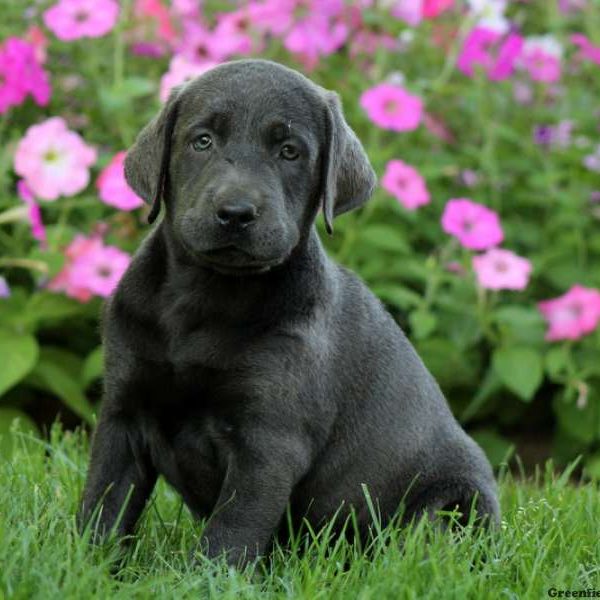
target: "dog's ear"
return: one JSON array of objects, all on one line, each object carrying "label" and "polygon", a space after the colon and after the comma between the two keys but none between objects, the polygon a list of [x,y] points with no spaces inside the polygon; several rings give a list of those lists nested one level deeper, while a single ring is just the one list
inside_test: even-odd
[{"label": "dog's ear", "polygon": [[134,144],[127,153],[125,161],[125,178],[130,187],[146,202],[152,206],[148,219],[148,223],[153,223],[160,211],[161,201],[168,185],[168,172],[170,160],[172,138],[177,118],[179,104],[178,99],[182,86],[174,88],[162,109],[140,132]]},{"label": "dog's ear", "polygon": [[326,144],[323,162],[322,187],[322,207],[326,228],[330,235],[333,231],[332,223],[334,217],[364,204],[370,197],[376,184],[376,176],[363,147],[356,135],[346,122],[338,95],[331,92],[325,92],[326,116]]}]

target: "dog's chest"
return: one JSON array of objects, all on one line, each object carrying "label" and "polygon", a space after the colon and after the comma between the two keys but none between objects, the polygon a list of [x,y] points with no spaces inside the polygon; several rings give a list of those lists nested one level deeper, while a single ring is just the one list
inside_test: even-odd
[{"label": "dog's chest", "polygon": [[145,432],[153,463],[158,472],[178,491],[192,511],[200,516],[210,513],[217,499],[225,473],[230,447],[231,426],[224,419],[209,412],[200,410],[186,412],[172,411],[162,411],[151,416],[145,423]]}]

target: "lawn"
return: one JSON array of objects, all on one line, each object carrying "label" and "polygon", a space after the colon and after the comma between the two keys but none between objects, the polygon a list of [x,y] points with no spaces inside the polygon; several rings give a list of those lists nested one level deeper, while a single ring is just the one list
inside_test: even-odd
[{"label": "lawn", "polygon": [[597,483],[574,484],[567,471],[557,476],[550,465],[527,480],[504,472],[500,476],[502,523],[500,530],[489,533],[467,530],[447,535],[422,522],[406,529],[391,527],[379,534],[368,558],[345,542],[329,548],[320,536],[297,544],[297,548],[277,549],[272,559],[242,573],[204,560],[193,566],[187,558],[202,524],[194,523],[176,493],[161,483],[124,558],[115,545],[94,549],[77,535],[74,516],[87,465],[88,438],[82,433],[63,432],[54,426],[48,443],[19,433],[11,459],[0,463],[0,598],[222,598],[378,598],[548,598],[551,589],[566,590],[600,589],[600,496]]}]

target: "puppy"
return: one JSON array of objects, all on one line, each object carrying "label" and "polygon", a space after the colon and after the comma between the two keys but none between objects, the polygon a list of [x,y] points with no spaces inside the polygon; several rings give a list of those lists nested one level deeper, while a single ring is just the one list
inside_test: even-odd
[{"label": "puppy", "polygon": [[377,180],[360,142],[344,120],[339,98],[291,69],[264,60],[244,60],[221,65],[174,91],[160,113],[143,129],[127,156],[125,170],[128,184],[152,206],[151,220],[155,219],[164,200],[164,218],[141,246],[104,311],[105,396],[92,447],[91,462],[80,515],[84,524],[96,513],[96,531],[130,534],[160,474],[179,492],[195,517],[210,517],[198,547],[210,558],[224,554],[231,565],[242,565],[265,553],[278,533],[285,538],[287,506],[295,528],[305,519],[317,529],[338,513],[337,524],[353,509],[360,535],[368,535],[370,517],[363,486],[367,487],[384,524],[402,508],[405,518],[457,507],[467,517],[472,506],[483,521],[498,521],[499,510],[494,479],[487,458],[455,421],[439,388],[399,327],[365,285],[353,274],[329,260],[313,226],[320,208],[329,233],[335,216],[365,204]]}]

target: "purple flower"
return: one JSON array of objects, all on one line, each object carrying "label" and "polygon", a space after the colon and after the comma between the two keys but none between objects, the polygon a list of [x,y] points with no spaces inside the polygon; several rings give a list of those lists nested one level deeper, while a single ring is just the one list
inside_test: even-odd
[{"label": "purple flower", "polygon": [[567,148],[571,145],[572,139],[573,122],[569,120],[563,120],[555,126],[547,125],[539,125],[534,128],[533,137],[536,144],[547,147]]},{"label": "purple flower", "polygon": [[4,277],[0,276],[0,298],[6,298],[10,297],[11,293],[10,289],[6,280]]}]

